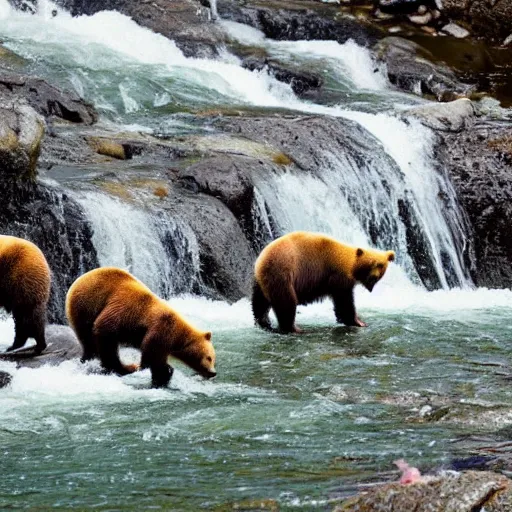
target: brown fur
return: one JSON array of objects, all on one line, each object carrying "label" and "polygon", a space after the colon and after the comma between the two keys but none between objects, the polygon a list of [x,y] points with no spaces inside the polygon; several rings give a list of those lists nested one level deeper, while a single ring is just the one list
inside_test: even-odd
[{"label": "brown fur", "polygon": [[41,353],[46,347],[45,333],[46,313],[50,293],[51,279],[51,273],[45,257],[39,248],[31,242],[17,237],[0,235],[0,304],[8,313],[12,313],[15,325],[15,339],[13,343],[7,350],[9,351],[23,347],[30,336],[36,340],[35,353]]},{"label": "brown fur", "polygon": [[283,236],[272,242],[262,251],[255,264],[255,281],[253,293],[253,310],[256,322],[263,328],[271,328],[267,313],[272,307],[278,319],[280,332],[298,332],[295,322],[296,307],[330,296],[334,303],[337,320],[348,325],[366,325],[357,318],[353,298],[353,288],[359,282],[371,290],[384,274],[390,261],[394,261],[394,252],[352,247],[323,234],[303,232],[294,232]]},{"label": "brown fur", "polygon": [[169,356],[177,358],[199,373],[208,378],[215,376],[215,353],[211,339],[211,333],[197,330],[187,322],[164,301],[151,292],[145,285],[123,270],[115,268],[99,268],[84,274],[74,282],[68,292],[66,300],[66,315],[83,347],[83,362],[99,356],[103,366],[107,370],[123,375],[131,373],[137,369],[136,365],[127,366],[122,364],[119,358],[118,347],[122,344],[141,349],[141,367],[151,369],[154,388],[166,386],[171,378],[173,369],[166,363]]}]

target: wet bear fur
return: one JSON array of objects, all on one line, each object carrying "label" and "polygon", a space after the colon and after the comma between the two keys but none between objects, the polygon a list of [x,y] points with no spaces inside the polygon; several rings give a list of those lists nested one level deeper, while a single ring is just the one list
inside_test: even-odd
[{"label": "wet bear fur", "polygon": [[45,331],[47,305],[49,300],[51,283],[51,274],[49,266],[45,257],[40,249],[30,241],[12,236],[0,235],[0,306],[13,316],[15,327],[15,338],[13,343],[6,351],[11,351],[23,347],[29,338],[35,338],[36,344],[33,350],[35,355],[40,353],[46,348]]},{"label": "wet bear fur", "polygon": [[167,361],[170,356],[175,357],[206,378],[215,377],[215,353],[211,338],[211,332],[200,331],[191,325],[165,302],[154,294],[142,283],[124,270],[106,267],[93,270],[79,277],[69,289],[66,299],[66,314],[69,322],[83,347],[82,362],[98,357],[106,370],[121,375],[132,373],[138,369],[138,365],[123,365],[119,357],[119,345],[127,345],[141,350],[141,368],[150,368],[153,387],[166,387],[174,371]]},{"label": "wet bear fur", "polygon": [[333,301],[336,320],[348,326],[365,326],[366,324],[359,319],[356,312],[353,293],[354,286],[359,282],[371,291],[385,273],[389,263],[395,259],[395,252],[358,248],[344,244],[324,234],[304,232],[292,232],[277,239],[264,248],[255,263],[252,309],[257,325],[268,330],[272,329],[268,314],[271,307],[277,317],[280,333],[300,332],[295,323],[296,309],[298,305],[305,305],[329,296]]}]

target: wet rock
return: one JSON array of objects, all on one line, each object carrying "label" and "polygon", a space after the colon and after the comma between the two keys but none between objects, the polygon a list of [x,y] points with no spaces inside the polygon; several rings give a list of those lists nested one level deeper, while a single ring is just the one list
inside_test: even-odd
[{"label": "wet rock", "polygon": [[42,117],[31,107],[25,103],[9,100],[2,100],[0,95],[0,180],[34,179],[36,172],[36,167],[45,126]]},{"label": "wet rock", "polygon": [[454,23],[449,23],[442,28],[441,31],[447,34],[457,38],[465,38],[469,36],[470,32],[467,30]]},{"label": "wet rock", "polygon": [[421,123],[435,130],[453,132],[459,132],[472,126],[475,122],[475,109],[471,101],[465,97],[454,101],[440,104],[431,104],[414,107],[406,111],[404,115],[407,117],[413,117],[419,119]]},{"label": "wet rock", "polygon": [[64,92],[44,81],[46,80],[13,73],[0,68],[0,96],[17,99],[22,98],[40,114],[47,118],[57,118],[74,123],[81,123],[89,125],[97,121],[98,116],[93,106],[83,100],[74,93],[70,92]]},{"label": "wet rock", "polygon": [[406,485],[395,483],[373,487],[346,501],[340,506],[335,508],[335,512],[355,511],[390,512],[402,512],[408,510],[419,512],[435,511],[470,512],[478,510],[508,510],[508,508],[499,508],[511,502],[511,481],[505,476],[490,472],[467,471],[463,473],[447,472],[436,476],[424,477],[417,483]]},{"label": "wet rock", "polygon": [[411,41],[397,37],[386,37],[377,44],[375,48],[378,59],[386,63],[388,75],[391,82],[400,89],[420,95],[427,95],[435,97],[439,101],[451,101],[462,96],[469,96],[476,89],[472,86],[461,83],[449,68],[441,64],[434,64],[430,59],[434,58],[429,52],[419,45]]},{"label": "wet rock", "polygon": [[297,69],[291,69],[271,59],[265,58],[262,59],[254,57],[250,57],[243,60],[242,66],[252,71],[267,68],[276,79],[282,82],[290,84],[295,94],[300,97],[311,91],[318,90],[323,84],[323,79],[315,74],[305,71]]},{"label": "wet rock", "polygon": [[172,5],[166,0],[141,1],[137,0],[58,0],[57,4],[71,11],[74,16],[84,14],[90,15],[103,10],[115,10],[132,18],[140,25],[148,28],[173,40],[187,57],[209,58],[218,54],[217,46],[224,41],[224,34],[211,20],[210,9],[203,6],[197,0],[173,0]]},{"label": "wet rock", "polygon": [[480,1],[469,2],[466,0],[443,0],[443,9],[445,14],[454,21],[462,23],[469,28],[474,35],[493,41],[500,42],[504,40],[512,31],[512,0],[488,1],[490,2]]},{"label": "wet rock", "polygon": [[82,351],[81,346],[76,337],[73,331],[70,327],[61,325],[47,325],[46,330],[46,335],[47,347],[44,352],[39,355],[34,356],[29,345],[26,350],[20,351],[16,353],[0,353],[0,360],[16,362],[19,367],[39,368],[44,365],[49,365],[56,366],[67,360],[76,359],[81,357]]},{"label": "wet rock", "polygon": [[293,8],[292,4],[285,2],[274,2],[264,7],[256,2],[243,5],[232,0],[219,0],[218,5],[219,15],[224,19],[249,25],[262,31],[266,37],[278,40],[334,40],[342,44],[350,39],[364,46],[375,43],[379,35],[379,30],[352,17],[340,15],[338,10],[326,7],[320,13],[309,9]]},{"label": "wet rock", "polygon": [[0,389],[9,385],[12,380],[12,375],[4,371],[0,371]]},{"label": "wet rock", "polygon": [[173,205],[174,211],[190,225],[196,236],[200,247],[200,254],[201,282],[211,290],[208,295],[233,301],[249,295],[251,287],[253,266],[256,256],[235,217],[225,205],[216,198],[202,194],[192,195],[184,194],[178,204]]},{"label": "wet rock", "polygon": [[475,259],[471,267],[471,274],[476,286],[495,288],[512,288],[512,268],[510,264],[512,260],[512,129],[508,126],[497,123],[480,123],[462,134],[444,133],[436,151],[437,158],[449,173],[460,203],[467,213],[473,232]]},{"label": "wet rock", "polygon": [[92,232],[81,207],[58,186],[45,184],[39,181],[33,182],[0,181],[0,196],[2,203],[0,210],[0,233],[25,238],[37,244],[46,256],[52,272],[52,286],[48,314],[50,322],[65,323],[64,303],[67,291],[76,278],[83,273],[98,266],[96,252],[92,243]]}]

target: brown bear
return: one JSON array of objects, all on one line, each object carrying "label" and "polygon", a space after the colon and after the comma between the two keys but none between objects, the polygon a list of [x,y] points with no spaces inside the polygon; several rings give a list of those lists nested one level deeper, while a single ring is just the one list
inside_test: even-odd
[{"label": "brown bear", "polygon": [[13,316],[15,327],[15,338],[13,343],[6,351],[11,351],[23,347],[30,336],[36,340],[36,346],[25,350],[33,351],[35,355],[39,354],[46,348],[45,329],[47,305],[49,300],[51,283],[51,273],[46,258],[38,247],[29,241],[12,236],[0,235],[0,306]]},{"label": "brown bear", "polygon": [[252,308],[256,323],[264,329],[272,330],[268,314],[272,307],[279,323],[279,331],[283,333],[300,332],[295,323],[295,318],[297,305],[305,305],[329,296],[332,300],[337,321],[350,326],[367,326],[357,316],[354,303],[353,290],[356,283],[362,283],[370,292],[385,273],[389,262],[394,260],[395,252],[358,248],[346,245],[324,234],[297,231],[287,234],[277,239],[264,248],[255,263],[254,285],[252,299]]},{"label": "brown bear", "polygon": [[164,301],[151,292],[146,286],[126,271],[116,268],[105,267],[93,270],[79,277],[69,289],[66,299],[66,316],[83,347],[82,361],[87,361],[99,355],[103,368],[123,376],[138,370],[138,365],[123,365],[119,359],[118,346],[122,344],[141,349],[141,368],[151,368],[153,387],[166,387],[170,381],[173,371],[167,362],[169,355],[177,358],[206,378],[215,377],[215,353],[211,338],[211,332],[199,331],[188,323]]}]

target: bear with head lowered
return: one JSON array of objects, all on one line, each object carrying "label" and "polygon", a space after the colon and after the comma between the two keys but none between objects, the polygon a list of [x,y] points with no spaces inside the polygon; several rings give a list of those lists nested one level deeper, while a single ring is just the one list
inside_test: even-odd
[{"label": "bear with head lowered", "polygon": [[83,347],[82,362],[98,357],[106,370],[121,375],[132,373],[138,369],[138,365],[124,365],[119,358],[119,345],[127,345],[141,350],[141,368],[151,369],[153,387],[167,387],[174,371],[167,361],[170,356],[175,357],[206,378],[215,377],[215,353],[211,338],[211,332],[203,332],[193,327],[164,301],[158,297],[141,282],[127,272],[117,268],[106,267],[93,270],[79,277],[69,289],[66,299],[66,314],[69,322]]},{"label": "bear with head lowered", "polygon": [[34,355],[40,354],[46,348],[45,331],[47,305],[50,297],[51,279],[51,272],[45,256],[39,248],[30,241],[12,236],[0,235],[0,304],[8,313],[12,313],[15,325],[15,338],[13,343],[6,351],[11,351],[23,347],[30,336],[36,340],[36,347],[27,349],[34,352]]},{"label": "bear with head lowered", "polygon": [[271,307],[277,317],[280,333],[301,332],[295,325],[296,306],[311,303],[329,296],[333,301],[336,320],[349,326],[367,326],[357,316],[354,301],[353,290],[356,283],[362,283],[370,292],[385,273],[389,262],[394,261],[395,255],[394,251],[385,251],[358,248],[344,244],[325,234],[296,231],[285,235],[275,240],[265,247],[257,259],[255,265],[252,305],[255,321],[261,328],[272,330],[268,314]]}]

